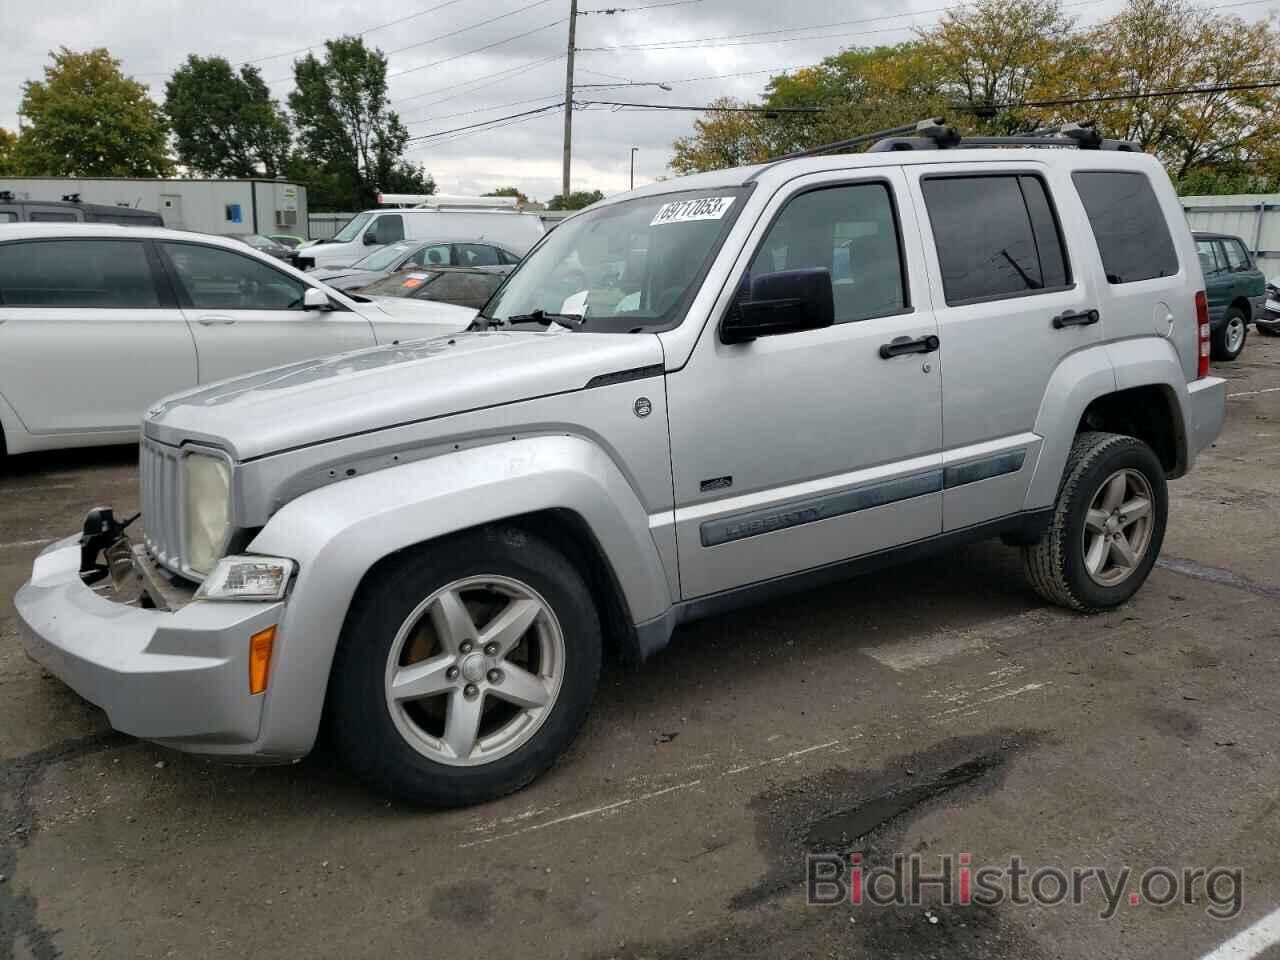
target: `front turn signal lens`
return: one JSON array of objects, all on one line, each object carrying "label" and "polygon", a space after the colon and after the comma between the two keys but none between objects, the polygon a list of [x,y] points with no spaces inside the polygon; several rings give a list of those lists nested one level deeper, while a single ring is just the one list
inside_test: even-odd
[{"label": "front turn signal lens", "polygon": [[264,692],[267,687],[275,634],[277,629],[274,625],[251,636],[249,647],[249,683],[250,693],[255,695]]}]

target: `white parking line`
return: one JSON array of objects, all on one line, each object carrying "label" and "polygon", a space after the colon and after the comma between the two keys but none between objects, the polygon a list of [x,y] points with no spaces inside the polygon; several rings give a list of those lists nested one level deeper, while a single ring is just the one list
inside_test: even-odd
[{"label": "white parking line", "polygon": [[1270,947],[1280,943],[1280,909],[1277,909],[1204,956],[1201,960],[1245,960],[1258,956]]},{"label": "white parking line", "polygon": [[1238,398],[1280,392],[1280,387],[1268,388],[1250,391],[1246,391],[1227,395],[1228,399]]},{"label": "white parking line", "polygon": [[58,538],[47,538],[0,543],[0,549],[26,547],[44,545],[53,542]]}]

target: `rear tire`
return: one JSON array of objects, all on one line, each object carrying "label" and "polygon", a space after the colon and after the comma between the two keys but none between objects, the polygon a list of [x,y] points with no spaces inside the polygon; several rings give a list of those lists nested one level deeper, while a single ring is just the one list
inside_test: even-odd
[{"label": "rear tire", "polygon": [[1151,447],[1131,436],[1087,431],[1076,436],[1067,464],[1050,526],[1035,545],[1023,549],[1024,569],[1033,588],[1047,601],[1082,612],[1097,612],[1112,609],[1129,600],[1145,581],[1160,552],[1167,521],[1168,501],[1165,471]]},{"label": "rear tire", "polygon": [[335,749],[357,775],[381,792],[427,806],[462,806],[488,801],[520,789],[551,767],[575,739],[587,717],[599,676],[602,648],[599,618],[584,579],[565,557],[547,543],[517,528],[484,528],[407,551],[375,570],[361,587],[345,623],[331,673],[329,715]]},{"label": "rear tire", "polygon": [[1236,306],[1227,310],[1222,324],[1211,335],[1211,355],[1213,359],[1221,361],[1233,361],[1240,355],[1246,342],[1248,331],[1248,321],[1243,311]]}]

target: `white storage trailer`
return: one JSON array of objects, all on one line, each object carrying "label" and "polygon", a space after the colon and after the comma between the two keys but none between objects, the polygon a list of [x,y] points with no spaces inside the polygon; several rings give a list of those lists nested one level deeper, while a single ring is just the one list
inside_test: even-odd
[{"label": "white storage trailer", "polygon": [[81,202],[130,207],[160,213],[167,227],[213,234],[282,233],[307,237],[307,190],[303,185],[282,180],[250,179],[45,178],[0,176],[0,191],[11,191],[17,201],[58,201],[65,196],[78,194]]}]

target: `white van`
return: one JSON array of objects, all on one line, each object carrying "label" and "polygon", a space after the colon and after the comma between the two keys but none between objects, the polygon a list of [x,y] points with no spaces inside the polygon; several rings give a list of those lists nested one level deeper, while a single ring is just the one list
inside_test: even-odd
[{"label": "white van", "polygon": [[425,208],[369,210],[358,214],[332,238],[298,250],[291,259],[298,269],[346,267],[365,256],[374,248],[408,239],[446,239],[495,241],[523,255],[543,236],[544,226],[538,215],[507,208],[450,208],[436,206]]}]

